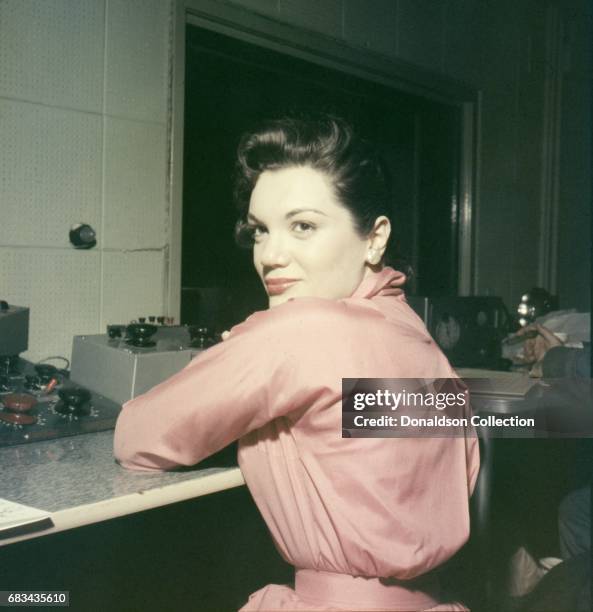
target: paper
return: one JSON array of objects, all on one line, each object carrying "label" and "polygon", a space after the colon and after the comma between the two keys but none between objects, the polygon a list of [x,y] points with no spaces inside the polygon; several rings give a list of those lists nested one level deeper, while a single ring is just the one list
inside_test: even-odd
[{"label": "paper", "polygon": [[28,506],[0,498],[0,539],[16,536],[27,532],[46,529],[54,525],[48,512]]}]

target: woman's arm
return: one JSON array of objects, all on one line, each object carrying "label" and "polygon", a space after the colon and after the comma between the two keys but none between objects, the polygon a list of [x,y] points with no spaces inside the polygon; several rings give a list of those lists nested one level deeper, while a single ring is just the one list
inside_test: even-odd
[{"label": "woman's arm", "polygon": [[209,349],[196,358],[183,370],[143,395],[125,403],[116,425],[114,441],[114,455],[123,467],[142,470],[162,470],[184,465],[193,465],[247,433],[262,426],[271,420],[311,404],[329,390],[319,386],[319,371],[313,376],[310,337],[312,311],[288,304],[269,311],[257,313],[240,325],[234,328],[225,342]]}]

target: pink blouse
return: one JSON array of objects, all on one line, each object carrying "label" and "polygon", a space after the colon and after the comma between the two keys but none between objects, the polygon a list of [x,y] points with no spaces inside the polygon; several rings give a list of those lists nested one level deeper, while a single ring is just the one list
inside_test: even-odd
[{"label": "pink blouse", "polygon": [[[244,610],[309,610],[352,609],[425,610],[438,603],[438,597],[428,594],[433,586],[406,588],[406,580],[421,576],[449,558],[463,545],[469,534],[468,501],[480,467],[476,437],[407,439],[341,438],[341,378],[442,378],[456,376],[420,319],[407,304],[400,288],[406,277],[390,268],[368,275],[351,297],[336,301],[317,298],[300,298],[255,314],[232,329],[228,340],[201,353],[185,369],[143,395],[125,404],[116,426],[113,452],[123,467],[140,470],[162,470],[181,465],[193,465],[240,437],[239,463],[248,486],[283,557],[297,568],[296,590],[273,584],[253,594]],[[440,610],[464,609],[460,607],[436,607]]]}]

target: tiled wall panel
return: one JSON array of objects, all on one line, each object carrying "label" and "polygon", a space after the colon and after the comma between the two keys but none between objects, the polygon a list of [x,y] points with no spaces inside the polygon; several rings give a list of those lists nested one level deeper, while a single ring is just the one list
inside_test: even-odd
[{"label": "tiled wall panel", "polygon": [[105,215],[102,244],[106,247],[126,249],[164,246],[165,242],[166,206],[166,134],[164,125],[108,117],[106,121],[105,140]]},{"label": "tiled wall panel", "polygon": [[70,358],[73,335],[89,333],[98,333],[100,294],[99,278],[100,254],[96,251],[84,251],[61,249],[24,249],[0,248],[0,286],[3,298],[10,303],[30,307],[29,351],[22,357],[35,361],[51,355],[59,355]]},{"label": "tiled wall panel", "polygon": [[397,2],[393,0],[375,0],[371,2],[364,0],[343,0],[343,14],[344,36],[345,40],[352,44],[394,57],[396,53],[397,33]]},{"label": "tiled wall panel", "polygon": [[444,12],[446,3],[436,0],[398,0],[398,44],[397,53],[399,58],[441,73],[443,69],[444,45]]},{"label": "tiled wall panel", "polygon": [[[576,307],[583,311],[589,311],[591,307],[591,282],[593,278],[591,252],[591,170],[592,166],[591,141],[591,129],[593,104],[590,75],[587,79],[576,79],[573,72],[565,81],[563,93],[564,99],[561,151],[562,159],[559,192],[559,230],[558,243],[559,259],[558,290],[562,307]],[[589,50],[592,41],[589,37]],[[583,126],[589,126],[588,130]]]},{"label": "tiled wall panel", "polygon": [[328,36],[339,38],[342,36],[342,0],[305,1],[301,0],[278,0],[279,17],[281,21],[284,21],[296,26],[316,31]]},{"label": "tiled wall panel", "polygon": [[443,24],[444,30],[443,62],[442,67],[444,73],[475,86],[480,82],[480,56],[481,48],[480,41],[482,34],[480,26],[480,3],[473,0],[456,0],[445,3]]},{"label": "tiled wall panel", "polygon": [[111,115],[164,123],[166,118],[168,59],[169,2],[164,0],[107,0],[107,27],[106,112]]},{"label": "tiled wall panel", "polygon": [[102,105],[103,81],[104,31],[104,0],[3,0],[0,4],[0,96],[23,99],[41,103],[96,112],[100,112]]},{"label": "tiled wall panel", "polygon": [[[35,360],[50,354],[70,355],[73,334],[100,332],[100,322],[132,318],[143,304],[162,315],[163,304],[167,158],[166,117],[168,87],[170,0],[0,0],[0,298],[31,307],[30,349],[26,356]],[[73,223],[88,222],[99,232],[97,248],[79,252],[69,245],[68,232]],[[102,249],[132,249],[145,247],[161,250],[135,253],[106,252]],[[119,289],[131,286],[130,294]]]},{"label": "tiled wall panel", "polygon": [[160,251],[143,251],[139,252],[103,252],[103,268],[102,272],[103,298],[101,317],[101,328],[104,329],[107,324],[126,323],[141,316],[158,316],[163,315],[164,252]]},{"label": "tiled wall panel", "polygon": [[265,15],[277,17],[279,0],[230,0],[235,4],[253,12]]},{"label": "tiled wall panel", "polygon": [[98,115],[0,99],[0,197],[1,207],[0,230],[0,245],[60,246],[68,247],[69,226],[81,221],[89,223],[97,229],[101,218],[101,119]]}]

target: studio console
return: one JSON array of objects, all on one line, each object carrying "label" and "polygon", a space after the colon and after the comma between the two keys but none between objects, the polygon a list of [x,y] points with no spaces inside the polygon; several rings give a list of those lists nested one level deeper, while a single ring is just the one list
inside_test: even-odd
[{"label": "studio console", "polygon": [[67,373],[50,364],[32,364],[17,357],[0,357],[0,446],[7,446],[99,431],[113,428],[120,409],[120,405],[100,395],[71,383],[68,378]]},{"label": "studio console", "polygon": [[[61,369],[52,363],[31,363],[19,357],[19,353],[27,350],[29,310],[0,301],[0,447],[112,429],[124,402],[144,392],[178,372],[200,352],[217,341],[206,329],[168,324],[164,317],[152,317],[157,325],[142,319],[127,325],[109,325],[105,334],[74,336],[71,369]],[[62,360],[67,363],[66,358],[47,358],[45,362]]]}]

